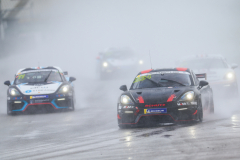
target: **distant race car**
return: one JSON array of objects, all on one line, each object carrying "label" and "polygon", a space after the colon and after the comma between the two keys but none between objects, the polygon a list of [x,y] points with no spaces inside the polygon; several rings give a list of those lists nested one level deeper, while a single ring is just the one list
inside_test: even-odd
[{"label": "distant race car", "polygon": [[[193,71],[189,69],[185,68],[177,68],[173,69],[165,69],[147,70],[140,72],[134,80],[129,91],[126,85],[121,86],[120,89],[124,91],[119,98],[117,106],[117,112],[118,124],[121,129],[127,126],[146,124],[159,123],[172,123],[184,121],[197,121],[201,122],[203,119],[203,110],[209,111],[210,113],[214,113],[214,106],[212,90],[207,81],[199,81]],[[200,75],[203,77],[205,75]],[[209,103],[205,103],[205,101]]]},{"label": "distant race car", "polygon": [[144,64],[143,60],[140,59],[136,57],[136,56],[132,50],[128,48],[119,49],[111,48],[105,52],[99,53],[98,58],[97,56],[98,61],[97,66],[97,74],[100,79],[106,79],[114,75],[116,75],[121,78],[121,74],[126,77],[128,72],[131,76],[132,71],[133,72],[139,71]]},{"label": "distant race car", "polygon": [[9,80],[3,83],[9,87],[7,93],[7,113],[9,115],[21,112],[30,111],[30,112],[43,110],[50,111],[65,109],[74,110],[75,101],[75,97],[74,88],[72,82],[76,80],[74,77],[65,77],[64,74],[67,75],[67,72],[62,71],[59,67],[36,67],[30,68],[21,69],[16,73],[14,81],[11,84]]},{"label": "distant race car", "polygon": [[191,68],[196,74],[206,73],[207,75],[207,80],[210,84],[213,89],[215,95],[223,97],[234,98],[238,98],[238,85],[236,75],[234,69],[238,67],[238,65],[236,64],[229,65],[224,57],[219,55],[195,55],[197,56],[192,56],[186,57],[176,63],[176,66]]}]

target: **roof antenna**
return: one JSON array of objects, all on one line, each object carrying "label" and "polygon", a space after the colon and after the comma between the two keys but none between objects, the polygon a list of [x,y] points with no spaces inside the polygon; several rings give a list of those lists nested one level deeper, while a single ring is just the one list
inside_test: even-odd
[{"label": "roof antenna", "polygon": [[149,49],[149,54],[150,60],[151,68],[152,70],[152,64],[150,51]]}]

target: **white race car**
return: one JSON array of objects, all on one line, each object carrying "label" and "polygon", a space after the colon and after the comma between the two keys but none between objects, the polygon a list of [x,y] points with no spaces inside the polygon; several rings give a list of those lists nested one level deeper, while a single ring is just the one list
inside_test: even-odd
[{"label": "white race car", "polygon": [[72,82],[76,80],[74,77],[66,77],[67,72],[63,72],[59,67],[35,67],[33,68],[27,68],[21,69],[16,73],[15,78],[13,82],[7,81],[3,84],[9,86],[7,94],[7,114],[11,115],[12,114],[28,111],[32,112],[38,110],[42,111],[43,110],[52,111],[56,110],[67,109],[74,110],[75,99],[74,88]]},{"label": "white race car", "polygon": [[234,69],[238,67],[238,65],[236,64],[229,65],[224,57],[220,55],[198,55],[196,56],[191,56],[181,59],[183,60],[178,61],[176,65],[180,67],[186,67],[190,68],[197,74],[206,73],[207,75],[207,80],[213,89],[215,95],[223,97],[229,96],[231,96],[227,98],[238,98],[238,87],[236,75]]}]

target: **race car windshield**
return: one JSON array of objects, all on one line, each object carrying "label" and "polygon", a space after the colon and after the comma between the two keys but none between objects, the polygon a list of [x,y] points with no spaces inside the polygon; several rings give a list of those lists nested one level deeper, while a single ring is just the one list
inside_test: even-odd
[{"label": "race car windshield", "polygon": [[222,69],[227,68],[227,65],[220,59],[216,59],[210,58],[212,59],[208,58],[210,59],[195,59],[182,61],[178,66],[194,69]]},{"label": "race car windshield", "polygon": [[117,52],[108,52],[104,54],[103,58],[106,59],[119,59],[117,60],[122,59],[129,59],[134,57],[134,54],[132,52],[126,51],[119,51]]},{"label": "race car windshield", "polygon": [[190,74],[186,72],[177,72],[173,73],[169,72],[156,72],[158,73],[145,74],[139,75],[137,76],[132,84],[131,89],[139,89],[148,88],[167,87],[173,87],[186,86],[190,86],[192,83],[190,78]]},{"label": "race car windshield", "polygon": [[32,71],[24,72],[16,76],[15,81],[15,83],[16,85],[24,83],[42,83],[46,82],[55,81],[62,82],[62,79],[59,72],[56,70],[40,70],[42,71],[38,70],[40,71]]}]

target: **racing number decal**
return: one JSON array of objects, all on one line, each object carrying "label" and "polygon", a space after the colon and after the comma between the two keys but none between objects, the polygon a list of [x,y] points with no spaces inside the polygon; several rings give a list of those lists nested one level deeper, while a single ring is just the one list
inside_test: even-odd
[{"label": "racing number decal", "polygon": [[21,74],[23,75],[19,75],[18,78],[19,79],[24,79],[25,75],[26,74]]},{"label": "racing number decal", "polygon": [[151,75],[146,75],[148,76],[137,76],[134,81],[133,83],[140,82],[140,81],[144,81],[146,78],[151,79]]}]

